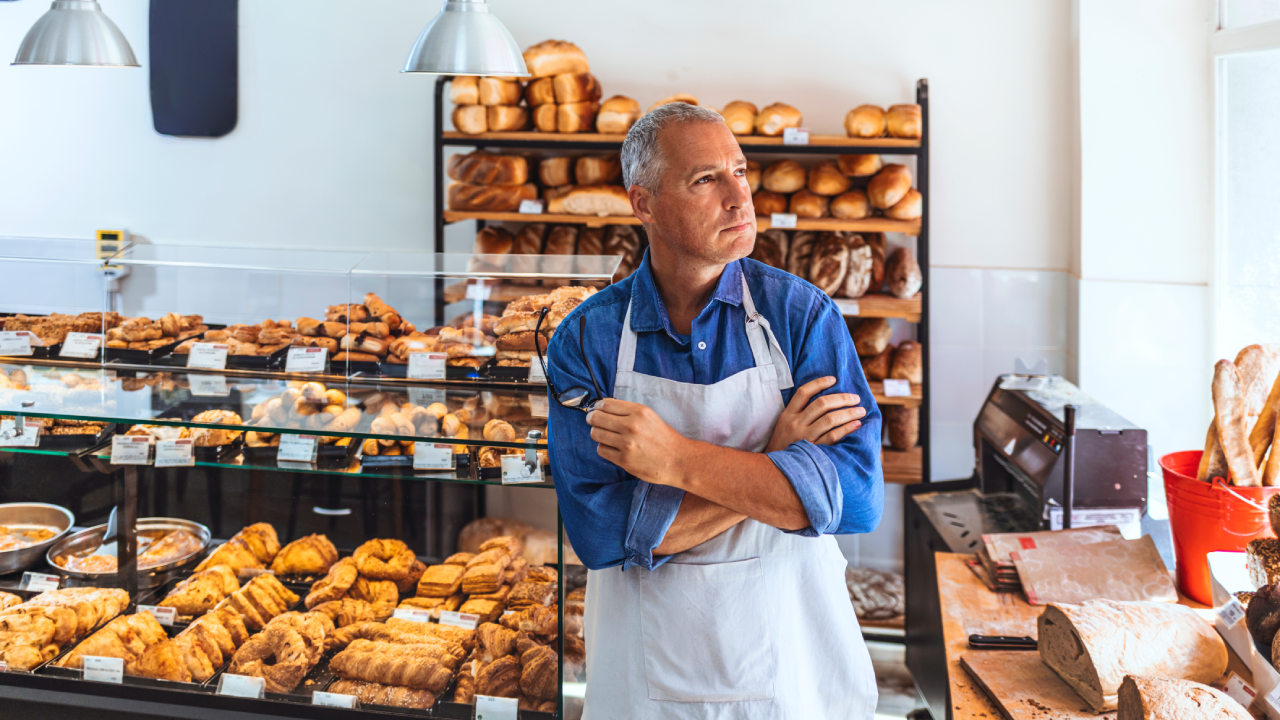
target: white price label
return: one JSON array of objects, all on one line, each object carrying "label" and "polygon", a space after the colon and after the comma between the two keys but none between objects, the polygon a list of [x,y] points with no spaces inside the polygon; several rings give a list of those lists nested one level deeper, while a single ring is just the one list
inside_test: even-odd
[{"label": "white price label", "polygon": [[809,145],[809,132],[807,128],[785,128],[783,135],[783,145]]},{"label": "white price label", "polygon": [[327,357],[327,349],[318,347],[293,347],[289,349],[286,361],[286,372],[293,373],[311,373],[324,371]]},{"label": "white price label", "polygon": [[471,284],[467,285],[465,297],[471,300],[479,300],[484,301],[489,299],[492,288],[482,282],[477,284]]},{"label": "white price label", "polygon": [[251,579],[263,575],[274,575],[274,570],[267,568],[256,568],[247,567],[239,569],[238,577],[242,579]]},{"label": "white price label", "polygon": [[446,399],[446,391],[438,388],[417,388],[411,387],[407,389],[410,403],[426,408],[435,403],[445,403]]},{"label": "white price label", "polygon": [[518,455],[501,455],[501,479],[503,484],[517,484],[538,483],[543,481],[541,466],[536,464],[532,470],[526,465],[523,454]]},{"label": "white price label", "polygon": [[1277,684],[1265,697],[1266,702],[1270,705],[1273,710],[1280,712],[1280,684]]},{"label": "white price label", "polygon": [[57,575],[52,575],[37,573],[25,572],[19,585],[19,589],[35,592],[41,592],[57,590],[59,588],[61,577]]},{"label": "white price label", "polygon": [[82,656],[83,668],[83,680],[102,682],[121,683],[123,678],[124,666],[124,658],[87,656]]},{"label": "white price label", "polygon": [[117,435],[112,438],[112,446],[110,463],[118,465],[146,465],[150,463],[151,436],[141,436]]},{"label": "white price label", "polygon": [[190,374],[188,377],[192,396],[207,396],[222,397],[229,396],[230,390],[225,377],[220,375]]},{"label": "white price label", "polygon": [[431,612],[427,610],[419,608],[398,607],[393,612],[393,617],[399,619],[413,622],[426,623],[430,621],[431,617]]},{"label": "white price label", "polygon": [[770,217],[770,227],[777,229],[795,229],[797,221],[797,215],[790,213],[773,213]]},{"label": "white price label", "polygon": [[352,695],[315,691],[312,695],[312,704],[318,706],[348,708],[355,709],[359,707],[357,698]]},{"label": "white price label", "polygon": [[909,381],[900,379],[887,379],[883,381],[883,389],[885,397],[911,397],[911,387]]},{"label": "white price label", "polygon": [[8,672],[9,667],[7,661],[0,661],[0,673]]},{"label": "white price label", "polygon": [[177,616],[177,609],[174,607],[160,606],[138,605],[137,609],[139,613],[145,612],[152,614],[160,625],[165,626],[172,626]]},{"label": "white price label", "polygon": [[190,368],[217,369],[225,369],[229,345],[210,343],[195,343],[191,346],[186,367]]},{"label": "white price label", "polygon": [[30,331],[9,331],[0,333],[0,356],[29,356],[33,354],[32,348],[31,335]]},{"label": "white price label", "polygon": [[834,303],[841,312],[843,316],[859,316],[860,312],[858,301],[853,299],[834,299]]},{"label": "white price label", "polygon": [[529,403],[531,416],[537,418],[549,418],[549,399],[547,395],[543,394],[529,394]]},{"label": "white price label", "polygon": [[1255,689],[1247,683],[1233,671],[1230,673],[1224,688],[1225,693],[1246,708],[1251,705],[1257,693]]},{"label": "white price label", "polygon": [[472,630],[476,628],[480,619],[480,615],[469,613],[464,613],[452,611],[442,611],[440,615],[440,624],[453,626],[465,629]]},{"label": "white price label", "polygon": [[229,674],[222,674],[217,691],[219,695],[253,698],[260,699],[264,697],[265,679],[261,677],[253,677]]},{"label": "white price label", "polygon": [[1219,610],[1219,616],[1228,628],[1235,626],[1245,615],[1245,610],[1242,604],[1235,598],[1233,598]]},{"label": "white price label", "polygon": [[0,447],[38,447],[40,434],[42,425],[39,421],[24,420],[20,434],[15,420],[2,420],[0,424]]},{"label": "white price label", "polygon": [[543,202],[540,200],[522,200],[519,206],[518,212],[521,214],[543,214]]},{"label": "white price label", "polygon": [[539,358],[535,357],[530,360],[529,376],[528,379],[530,382],[547,383],[546,376],[543,366],[545,362],[548,370],[550,366],[549,360],[545,358],[540,363]]},{"label": "white price label", "polygon": [[190,439],[176,439],[174,440],[158,440],[155,444],[155,467],[191,467],[195,465],[194,454],[194,441]]},{"label": "white price label", "polygon": [[453,459],[453,446],[449,444],[417,442],[414,445],[413,470],[450,470],[454,468]]},{"label": "white price label", "polygon": [[479,695],[475,695],[476,715],[476,720],[517,720],[518,714],[518,698],[503,698]]},{"label": "white price label", "polygon": [[317,437],[310,435],[282,434],[277,456],[277,460],[312,463],[316,461],[318,449]]},{"label": "white price label", "polygon": [[411,379],[441,380],[446,378],[446,369],[447,353],[430,353],[416,352],[409,355],[407,369],[407,377]]},{"label": "white price label", "polygon": [[103,340],[103,335],[99,334],[72,332],[67,334],[62,344],[59,354],[60,358],[93,358],[97,356]]}]

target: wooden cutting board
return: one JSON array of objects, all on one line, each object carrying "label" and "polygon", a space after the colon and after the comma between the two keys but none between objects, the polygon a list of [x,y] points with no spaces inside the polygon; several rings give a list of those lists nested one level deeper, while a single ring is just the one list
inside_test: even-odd
[{"label": "wooden cutting board", "polygon": [[1039,653],[1032,651],[978,651],[962,653],[960,663],[991,699],[1006,720],[1075,720],[1116,718],[1116,712],[1095,715],[1084,700],[1040,660]]}]

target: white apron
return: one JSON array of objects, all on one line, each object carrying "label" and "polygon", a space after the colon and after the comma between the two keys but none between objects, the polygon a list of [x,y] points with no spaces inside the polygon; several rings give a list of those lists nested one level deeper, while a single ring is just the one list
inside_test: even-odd
[{"label": "white apron", "polygon": [[[769,719],[774,720],[869,720],[874,714],[877,696],[875,678],[844,581],[846,563],[833,536],[806,538],[748,519],[719,536],[674,557],[654,570],[613,568],[589,572],[584,620],[587,690],[583,720]],[[743,278],[743,305],[755,366],[713,385],[686,384],[633,372],[637,336],[631,329],[628,308],[620,342],[614,397],[646,405],[685,437],[751,452],[763,452],[783,408],[781,387],[792,387],[791,372],[765,319],[758,314]]]}]

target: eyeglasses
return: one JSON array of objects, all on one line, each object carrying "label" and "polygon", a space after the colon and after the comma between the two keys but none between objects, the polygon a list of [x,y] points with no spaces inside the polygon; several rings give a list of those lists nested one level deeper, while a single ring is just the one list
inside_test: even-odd
[{"label": "eyeglasses", "polygon": [[586,357],[584,340],[585,334],[585,315],[579,315],[580,328],[579,339],[581,352],[595,391],[594,398],[588,389],[580,386],[574,386],[561,391],[557,390],[548,373],[544,359],[541,329],[544,320],[549,313],[549,308],[541,308],[535,332],[534,342],[539,361],[551,392],[551,398],[564,408],[590,413],[594,408],[595,404],[607,397],[602,391]]}]

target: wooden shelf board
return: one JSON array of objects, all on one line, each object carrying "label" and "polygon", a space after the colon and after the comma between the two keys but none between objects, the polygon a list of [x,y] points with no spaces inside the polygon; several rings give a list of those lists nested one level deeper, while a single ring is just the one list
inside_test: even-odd
[{"label": "wooden shelf board", "polygon": [[[557,224],[581,224],[591,227],[602,227],[608,225],[639,225],[640,221],[633,216],[586,216],[563,214],[526,214],[510,212],[445,211],[444,216],[447,224],[469,220],[480,220],[500,222],[541,222]],[[803,219],[797,221],[795,230],[870,232],[898,232],[910,235],[918,235],[920,231],[920,221],[901,221],[878,217],[857,220],[844,220],[835,218]],[[758,230],[766,230],[772,227],[769,217],[758,216],[756,220]]]},{"label": "wooden shelf board", "polygon": [[922,448],[918,446],[909,451],[898,451],[886,447],[882,449],[882,465],[885,482],[896,484],[914,484],[922,482],[923,476],[923,457]]},{"label": "wooden shelf board", "polygon": [[903,299],[884,293],[871,293],[855,300],[842,299],[836,298],[836,303],[846,318],[878,318],[901,319],[914,323],[921,322],[923,301],[921,292],[908,299]]},{"label": "wooden shelf board", "polygon": [[922,401],[922,384],[911,383],[911,397],[888,397],[884,395],[883,390],[884,383],[881,381],[869,381],[875,400],[878,405],[895,405],[911,407],[917,407],[921,405]]},{"label": "wooden shelf board", "polygon": [[880,629],[905,630],[905,616],[898,616],[887,620],[877,620],[859,619],[858,622],[862,629]]},{"label": "wooden shelf board", "polygon": [[[496,284],[490,284],[491,289],[488,302],[508,303],[518,298],[530,295],[537,295],[549,292],[551,288],[535,284],[519,284],[508,282],[500,282]],[[444,296],[447,303],[459,302],[466,299],[466,288],[469,282],[463,281],[447,286],[444,291]],[[571,282],[566,280],[559,283],[566,285],[571,284],[601,287],[600,283],[588,281],[577,281]]]},{"label": "wooden shelf board", "polygon": [[[455,131],[445,131],[442,136],[446,140],[482,144],[486,141],[591,143],[620,145],[626,137],[622,134],[578,133],[548,133],[533,131],[503,132],[489,132],[471,135]],[[895,138],[851,138],[847,136],[811,134],[808,147],[830,147],[836,149],[858,148],[915,149],[920,147],[920,140]],[[774,137],[748,135],[737,137],[739,144],[745,147],[784,147],[782,136]]]}]

